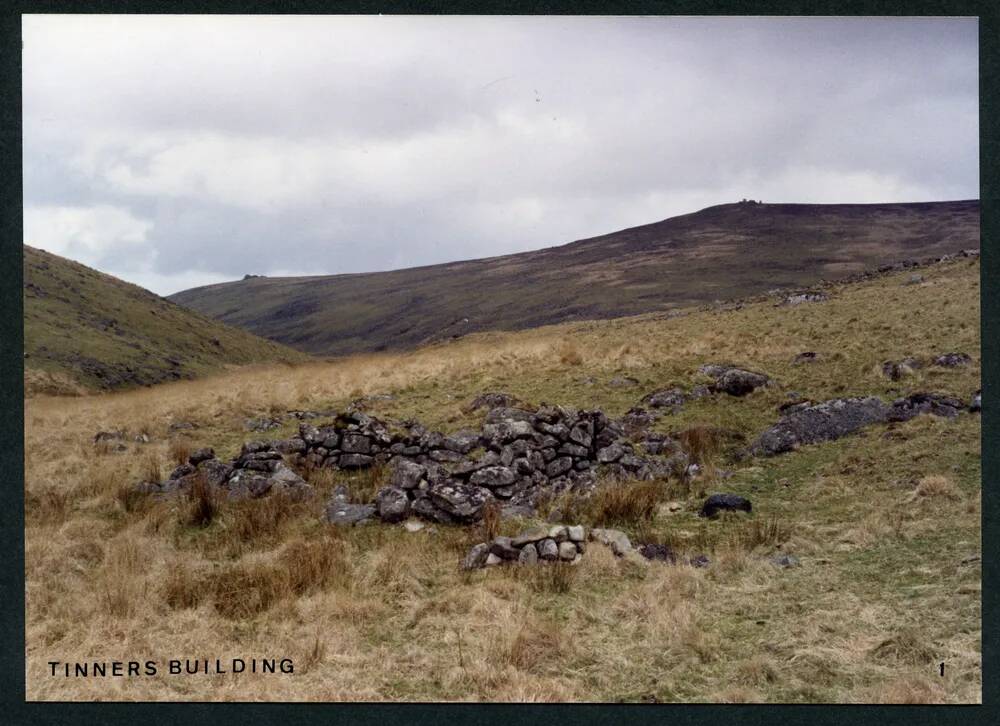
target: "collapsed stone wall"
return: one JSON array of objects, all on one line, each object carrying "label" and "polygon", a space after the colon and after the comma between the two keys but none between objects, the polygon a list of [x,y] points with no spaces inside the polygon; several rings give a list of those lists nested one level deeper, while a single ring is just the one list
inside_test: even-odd
[{"label": "collapsed stone wall", "polygon": [[[343,488],[335,491],[326,511],[329,522],[352,525],[376,517],[394,523],[413,515],[438,523],[466,523],[479,521],[488,502],[496,502],[503,516],[531,516],[541,502],[568,491],[586,496],[596,487],[598,476],[625,479],[685,478],[697,472],[677,440],[649,429],[660,415],[675,412],[690,400],[716,394],[743,396],[774,382],[767,375],[729,365],[711,364],[699,369],[716,382],[686,390],[676,386],[647,393],[640,402],[651,409],[635,407],[616,421],[599,410],[580,410],[544,404],[535,408],[503,393],[482,394],[469,408],[489,407],[482,428],[447,434],[429,430],[414,421],[387,422],[355,409],[334,417],[330,424],[314,425],[311,412],[289,412],[300,421],[298,435],[284,440],[247,442],[231,462],[222,462],[210,448],[197,450],[163,482],[140,482],[139,489],[149,493],[166,493],[187,489],[198,479],[234,497],[259,497],[277,491],[308,497],[313,490],[295,470],[326,468],[357,470],[388,466],[388,482],[370,503],[352,503]],[[779,421],[763,432],[742,455],[774,455],[807,444],[840,438],[870,424],[903,421],[923,413],[954,418],[966,406],[956,399],[938,394],[916,393],[888,404],[875,397],[836,399],[819,403],[803,400],[783,404]],[[934,359],[937,365],[966,365],[969,357],[952,352]],[[980,411],[982,399],[977,391],[968,410]]]},{"label": "collapsed stone wall", "polygon": [[[659,434],[633,432],[630,438],[624,426],[598,410],[581,411],[546,404],[535,409],[500,406],[490,409],[480,431],[462,431],[451,435],[430,431],[412,421],[391,425],[360,412],[345,413],[328,426],[300,425],[300,435],[281,444],[295,465],[357,469],[384,464],[389,466],[389,484],[376,495],[376,512],[383,521],[396,522],[412,514],[439,523],[465,523],[479,520],[488,501],[496,501],[507,514],[531,514],[542,499],[570,491],[586,495],[596,486],[598,470],[604,476],[645,479],[685,475],[689,461],[678,444]],[[365,512],[340,503],[328,515],[332,522],[351,523]]]}]

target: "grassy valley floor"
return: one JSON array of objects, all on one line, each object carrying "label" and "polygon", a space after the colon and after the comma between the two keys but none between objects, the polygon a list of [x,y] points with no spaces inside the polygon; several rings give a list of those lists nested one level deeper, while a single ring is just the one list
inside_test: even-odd
[{"label": "grassy valley floor", "polygon": [[[529,401],[596,408],[618,417],[654,388],[708,382],[697,370],[703,363],[728,362],[765,372],[778,382],[740,399],[721,394],[693,401],[654,424],[664,433],[714,425],[750,440],[779,417],[778,406],[795,394],[815,400],[862,394],[892,399],[918,390],[946,393],[966,400],[980,385],[979,262],[960,260],[922,269],[923,281],[909,285],[910,272],[832,288],[829,301],[778,307],[776,300],[509,333],[487,333],[415,351],[237,371],[204,379],[86,398],[35,397],[25,400],[26,498],[27,698],[34,700],[357,700],[829,702],[975,703],[981,700],[980,417],[966,412],[954,420],[922,416],[771,458],[732,461],[725,450],[700,450],[706,474],[690,484],[657,482],[653,516],[614,520],[594,505],[576,505],[571,520],[620,527],[635,541],[665,543],[682,555],[708,554],[708,568],[618,560],[603,546],[591,545],[578,567],[503,567],[463,573],[458,564],[469,547],[497,531],[513,535],[528,523],[514,520],[462,528],[434,525],[413,533],[398,525],[371,524],[342,531],[320,520],[329,490],[342,480],[363,500],[379,486],[379,474],[316,473],[310,477],[321,496],[299,505],[278,498],[221,504],[208,523],[198,523],[186,498],[156,501],[134,497],[128,487],[143,476],[168,472],[189,449],[208,445],[227,458],[247,439],[287,437],[296,423],[260,435],[244,430],[244,419],[296,409],[339,409],[365,395],[375,416],[418,419],[430,428],[453,430],[480,424],[482,412],[467,412],[467,403],[482,391],[507,391]],[[48,661],[210,659],[292,657],[294,675],[167,675],[99,679],[50,676]],[[926,366],[896,382],[881,375],[882,361],[966,352],[973,363],[957,368]],[[695,516],[705,493],[730,491],[752,499],[754,514],[708,521]],[[149,435],[148,444],[128,439],[124,453],[92,442],[96,431],[115,429]],[[800,566],[782,568],[768,560],[776,553],[795,555]],[[792,363],[805,350],[818,354],[814,363]],[[611,385],[629,376],[635,385]]]}]

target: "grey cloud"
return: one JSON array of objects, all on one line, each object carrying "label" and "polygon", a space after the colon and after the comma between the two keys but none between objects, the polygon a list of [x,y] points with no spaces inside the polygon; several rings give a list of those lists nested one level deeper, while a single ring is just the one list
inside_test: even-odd
[{"label": "grey cloud", "polygon": [[145,254],[108,244],[89,263],[125,278],[155,280],[161,293],[186,280],[280,271],[353,272],[491,255],[558,244],[748,196],[778,201],[912,201],[978,197],[978,29],[975,19],[667,18],[343,18],[31,16],[24,21],[25,206],[115,206],[150,224]]}]

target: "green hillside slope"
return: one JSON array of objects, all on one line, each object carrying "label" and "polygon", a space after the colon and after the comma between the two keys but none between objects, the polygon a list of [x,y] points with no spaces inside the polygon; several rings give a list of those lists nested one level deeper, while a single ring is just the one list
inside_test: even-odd
[{"label": "green hillside slope", "polygon": [[141,288],[59,256],[24,245],[24,362],[28,392],[66,392],[76,389],[116,389],[195,377],[235,364],[306,360],[307,355],[226,325],[175,304]]}]

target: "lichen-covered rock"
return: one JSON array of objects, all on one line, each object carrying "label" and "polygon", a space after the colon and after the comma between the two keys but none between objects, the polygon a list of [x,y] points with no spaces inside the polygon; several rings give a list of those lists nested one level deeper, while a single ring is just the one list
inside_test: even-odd
[{"label": "lichen-covered rock", "polygon": [[709,496],[703,504],[699,512],[700,517],[715,518],[722,511],[739,511],[748,513],[752,511],[752,505],[749,500],[741,496],[729,493],[720,493]]},{"label": "lichen-covered rock", "polygon": [[374,462],[374,457],[365,454],[355,453],[345,453],[340,456],[338,460],[338,465],[344,469],[353,469],[366,468],[372,466]]},{"label": "lichen-covered rock", "polygon": [[505,466],[490,466],[475,471],[470,478],[470,484],[487,488],[506,487],[512,486],[518,479],[517,473],[512,469]]},{"label": "lichen-covered rock", "polygon": [[733,396],[743,396],[768,383],[770,379],[766,375],[738,368],[731,368],[716,379],[715,389]]},{"label": "lichen-covered rock", "polygon": [[641,401],[641,403],[652,408],[664,408],[676,410],[684,404],[687,398],[684,390],[678,387],[670,387],[672,388],[661,389],[646,395]]},{"label": "lichen-covered rock", "polygon": [[376,510],[375,506],[370,504],[356,504],[334,498],[327,506],[326,515],[327,521],[335,525],[358,525],[369,521],[375,516]]},{"label": "lichen-covered rock", "polygon": [[552,460],[546,467],[546,473],[549,478],[554,478],[559,476],[570,470],[573,465],[573,461],[571,457],[565,456]]},{"label": "lichen-covered rock", "polygon": [[444,483],[431,486],[428,490],[428,496],[436,507],[458,521],[467,522],[475,521],[481,518],[482,510],[486,503],[493,498],[489,491],[483,488],[476,486],[452,483]]},{"label": "lichen-covered rock", "polygon": [[410,510],[410,503],[405,489],[389,486],[381,489],[376,496],[376,509],[380,519],[386,523],[399,523],[408,517]]},{"label": "lichen-covered rock", "polygon": [[215,458],[214,449],[205,447],[207,448],[203,448],[197,449],[190,454],[188,458],[188,463],[192,465],[196,466],[202,462]]},{"label": "lichen-covered rock", "polygon": [[601,449],[597,451],[597,461],[600,463],[611,463],[620,459],[625,453],[624,449],[618,442]]},{"label": "lichen-covered rock", "polygon": [[481,543],[472,547],[469,552],[463,560],[462,564],[462,568],[466,570],[479,569],[486,565],[486,561],[490,553],[490,543]]},{"label": "lichen-covered rock", "polygon": [[750,448],[751,454],[769,456],[789,451],[803,444],[811,444],[840,438],[869,425],[887,420],[890,407],[876,397],[835,399],[791,411],[784,416],[774,425],[763,432]]},{"label": "lichen-covered rock", "polygon": [[395,458],[390,465],[389,476],[389,481],[391,486],[404,490],[410,490],[418,487],[422,479],[426,476],[427,470],[425,466],[404,458]]}]

